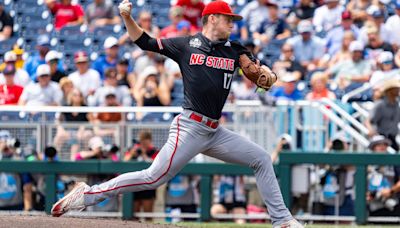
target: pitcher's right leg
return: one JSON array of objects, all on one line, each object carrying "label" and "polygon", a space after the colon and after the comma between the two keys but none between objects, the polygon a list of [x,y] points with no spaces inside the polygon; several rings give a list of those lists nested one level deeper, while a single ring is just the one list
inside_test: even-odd
[{"label": "pitcher's right leg", "polygon": [[[68,195],[56,203],[53,207],[52,214],[62,214],[71,209],[76,209],[70,207],[73,206],[83,204],[86,206],[94,205],[102,201],[107,198],[112,197],[124,192],[133,192],[152,189],[156,188],[170,179],[178,173],[190,159],[205,149],[202,148],[207,145],[204,139],[205,135],[197,134],[192,122],[181,115],[176,117],[171,125],[169,137],[167,142],[163,147],[149,168],[141,171],[126,173],[101,184],[92,186],[82,185],[78,186],[82,189],[75,190],[76,194]],[[81,203],[74,203],[78,201]],[[65,199],[67,197],[70,199]]]}]

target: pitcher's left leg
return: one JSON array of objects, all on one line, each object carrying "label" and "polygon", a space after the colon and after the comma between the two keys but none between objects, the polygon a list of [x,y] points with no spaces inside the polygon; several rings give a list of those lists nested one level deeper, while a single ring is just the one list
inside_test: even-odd
[{"label": "pitcher's left leg", "polygon": [[271,159],[268,153],[258,145],[239,135],[222,127],[219,127],[212,141],[212,149],[204,153],[205,154],[227,162],[249,166],[254,170],[257,183],[258,189],[266,205],[273,224],[274,225],[279,225],[293,219],[292,215],[286,207],[283,200],[281,193],[273,168]]}]

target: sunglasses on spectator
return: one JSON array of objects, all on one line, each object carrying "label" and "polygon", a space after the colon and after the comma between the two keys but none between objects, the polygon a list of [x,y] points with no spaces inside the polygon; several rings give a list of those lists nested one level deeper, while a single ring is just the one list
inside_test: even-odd
[{"label": "sunglasses on spectator", "polygon": [[292,52],[294,50],[290,49],[283,49],[282,52]]},{"label": "sunglasses on spectator", "polygon": [[50,77],[50,75],[48,74],[43,74],[45,75],[41,75],[38,77]]}]

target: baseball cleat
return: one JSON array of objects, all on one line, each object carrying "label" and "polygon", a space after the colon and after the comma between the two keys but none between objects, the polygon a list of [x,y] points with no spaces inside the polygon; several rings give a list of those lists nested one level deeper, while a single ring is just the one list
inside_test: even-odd
[{"label": "baseball cleat", "polygon": [[293,219],[289,221],[277,226],[272,227],[274,228],[305,228],[305,226],[304,226],[295,219]]},{"label": "baseball cleat", "polygon": [[51,212],[52,216],[57,217],[59,217],[67,212],[71,210],[78,210],[80,211],[85,209],[86,207],[84,204],[84,192],[90,188],[87,184],[83,182],[78,182],[74,187],[69,193],[53,205]]}]

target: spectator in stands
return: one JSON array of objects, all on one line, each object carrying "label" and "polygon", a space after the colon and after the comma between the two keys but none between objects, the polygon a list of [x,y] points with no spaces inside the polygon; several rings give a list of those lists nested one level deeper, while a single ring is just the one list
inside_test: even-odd
[{"label": "spectator in stands", "polygon": [[205,5],[202,0],[177,0],[179,1],[175,4],[183,8],[183,13],[185,20],[188,20],[191,24],[193,26],[197,28],[201,28],[201,23],[200,21],[202,12],[205,6]]},{"label": "spectator in stands", "polygon": [[[112,126],[106,127],[102,127],[101,125],[102,123],[106,123],[117,124],[117,122],[119,122],[123,120],[122,118],[122,114],[118,112],[104,112],[100,113],[97,113],[93,114],[93,118],[90,122],[94,125],[93,129],[95,135],[100,136],[110,136],[114,138],[120,137],[118,136],[118,132],[119,133],[117,128]],[[105,102],[103,106],[104,107],[117,107],[121,106],[117,99],[115,92],[111,91],[105,95]]]},{"label": "spectator in stands", "polygon": [[323,98],[327,98],[332,100],[336,99],[336,97],[334,93],[328,90],[327,86],[328,82],[328,79],[326,75],[322,72],[314,72],[311,77],[310,84],[311,84],[312,90],[306,95],[305,99],[311,101],[319,100]]},{"label": "spectator in stands", "polygon": [[352,58],[349,60],[345,60],[336,64],[324,72],[330,77],[333,77],[339,88],[344,90],[349,89],[355,87],[349,87],[353,82],[355,86],[368,81],[370,77],[372,71],[372,67],[370,61],[364,60],[363,55],[364,47],[360,41],[353,41],[350,45],[349,49],[352,54]]},{"label": "spectator in stands", "polygon": [[354,37],[357,39],[359,31],[359,30],[353,23],[352,16],[350,12],[348,11],[344,11],[341,16],[342,20],[340,26],[335,27],[327,33],[327,35],[325,39],[326,41],[326,45],[328,49],[328,53],[330,56],[334,56],[338,51],[340,51],[342,46],[345,33],[348,31],[352,32]]},{"label": "spectator in stands", "polygon": [[114,68],[108,68],[105,72],[105,77],[104,86],[101,87],[96,90],[94,94],[89,96],[88,98],[88,102],[89,106],[101,106],[106,104],[106,96],[111,93],[115,94],[118,103],[123,106],[131,106],[132,102],[132,100],[129,89],[127,86],[123,85],[118,85],[117,72],[118,71]]},{"label": "spectator in stands", "polygon": [[[60,123],[66,122],[79,124],[80,123],[86,123],[93,118],[92,117],[91,113],[79,112],[65,112],[61,113],[58,119],[56,119],[57,127],[57,132],[54,138],[54,144],[60,152],[64,142],[68,141],[68,142],[71,147],[71,160],[74,160],[77,152],[78,152],[81,143],[87,141],[92,135],[92,131],[85,129],[84,125],[79,125],[78,130],[66,130]],[[65,106],[81,107],[86,107],[83,95],[78,88],[74,88],[68,95],[67,100]]]},{"label": "spectator in stands", "polygon": [[317,33],[322,32],[327,32],[333,28],[341,23],[341,15],[344,10],[345,10],[344,6],[340,4],[340,0],[325,0],[323,6],[318,7],[315,11],[313,19],[313,24]]},{"label": "spectator in stands", "polygon": [[[345,60],[350,60],[352,56],[352,54],[349,49],[351,42],[355,40],[355,36],[353,32],[351,31],[345,31],[342,38],[341,45],[340,49],[334,52],[336,53],[332,55],[326,64],[329,66],[327,67],[331,67],[340,62],[347,61]],[[319,64],[322,65],[324,64]]]},{"label": "spectator in stands", "polygon": [[290,15],[294,14],[297,20],[305,20],[312,19],[313,15],[314,17],[314,12],[316,8],[316,4],[311,0],[299,0],[301,1],[297,1],[297,3],[291,10],[288,15]]},{"label": "spectator in stands", "polygon": [[[141,130],[138,134],[139,141],[134,144],[124,156],[124,161],[132,161],[130,160],[141,161],[152,162],[157,155],[159,151],[153,144],[152,140],[152,136],[151,131]],[[134,199],[134,212],[142,212],[149,213],[153,212],[155,199],[156,199],[156,190],[148,190],[144,191],[135,192]]]},{"label": "spectator in stands", "polygon": [[290,38],[287,42],[292,46],[294,50],[294,54],[296,58],[301,64],[304,67],[309,71],[314,71],[317,67],[320,59],[324,54],[325,46],[322,40],[313,34],[313,25],[308,21],[304,20],[300,21],[297,28],[300,35]]},{"label": "spectator in stands", "polygon": [[346,7],[352,14],[354,19],[354,23],[359,27],[361,27],[368,17],[367,10],[372,4],[372,0],[350,0]]},{"label": "spectator in stands", "polygon": [[376,5],[373,5],[368,8],[367,13],[368,11],[368,19],[364,24],[360,31],[359,37],[358,39],[362,41],[365,46],[368,42],[370,32],[371,33],[377,33],[381,40],[385,41],[386,42],[390,42],[392,38],[391,39],[392,35],[390,30],[388,30],[384,23],[385,19],[384,14]]},{"label": "spectator in stands", "polygon": [[[36,75],[36,71],[38,66],[42,64],[46,64],[45,57],[48,52],[49,52],[50,48],[50,39],[48,35],[44,34],[38,36],[36,43],[36,48],[39,52],[35,53],[29,57],[25,63],[24,67],[25,69],[28,73],[29,74],[32,81],[36,81],[37,76]],[[58,68],[59,70],[63,70],[63,66],[61,62],[62,61],[59,61]]]},{"label": "spectator in stands", "polygon": [[[322,188],[323,206],[323,215],[336,215],[336,213],[341,216],[354,216],[354,178],[355,170],[354,166],[343,165],[341,166],[329,166],[324,169],[325,173],[321,179],[320,182]],[[329,141],[327,147],[328,152],[345,152],[349,150],[350,142],[349,140],[343,132],[337,132]]]},{"label": "spectator in stands", "polygon": [[378,60],[378,70],[373,73],[370,80],[370,84],[375,88],[380,88],[385,80],[397,78],[400,79],[400,69],[396,68],[395,70],[394,67],[393,58],[394,58],[392,53],[390,52],[384,51],[379,55]]},{"label": "spectator in stands", "polygon": [[69,97],[71,92],[74,90],[74,86],[72,81],[68,78],[64,77],[66,78],[62,78],[59,83],[60,88],[63,94],[63,99],[62,97],[61,105],[64,106],[68,105],[68,97]]},{"label": "spectator in stands", "polygon": [[236,81],[232,82],[231,91],[232,98],[230,99],[237,100],[257,100],[258,98],[258,94],[254,92],[257,90],[257,86],[253,83],[246,77],[243,74],[240,81]]},{"label": "spectator in stands", "polygon": [[297,80],[296,76],[291,73],[287,73],[279,78],[282,82],[281,86],[276,86],[272,88],[269,95],[274,99],[278,101],[280,100],[284,100],[295,101],[303,99],[303,95],[302,94],[297,88]]},{"label": "spectator in stands", "polygon": [[86,52],[82,51],[77,51],[74,55],[74,59],[75,65],[77,70],[69,75],[68,77],[73,83],[75,88],[79,89],[85,98],[90,95],[94,95],[95,91],[101,86],[101,81],[100,74],[95,70],[89,67],[89,58]]},{"label": "spectator in stands", "polygon": [[51,80],[58,83],[63,77],[67,77],[66,76],[65,72],[58,69],[58,65],[61,58],[61,53],[57,52],[58,51],[51,50],[46,54],[45,59],[46,63],[50,66],[50,72]]},{"label": "spectator in stands", "polygon": [[117,76],[118,86],[125,86],[129,88],[131,92],[132,94],[135,83],[135,75],[132,73],[128,72],[129,64],[129,60],[124,58],[123,58],[119,60],[116,68],[117,72]]},{"label": "spectator in stands", "polygon": [[304,79],[305,69],[297,60],[295,56],[294,55],[294,51],[293,46],[288,43],[286,43],[282,45],[281,50],[281,54],[278,60],[274,63],[273,68],[274,72],[278,72],[278,75],[283,75],[287,72],[289,72],[293,74],[296,78],[296,80]]},{"label": "spectator in stands", "polygon": [[8,12],[5,11],[3,3],[0,3],[0,42],[9,39],[13,34],[13,29],[14,23],[13,19]]},{"label": "spectator in stands", "polygon": [[[22,193],[23,185],[22,177],[18,174],[12,173],[0,172],[0,179],[2,180],[2,184],[0,186],[0,192],[2,192],[2,197],[0,197],[0,210],[23,210],[24,206],[23,205],[23,191]],[[10,146],[10,140],[15,140],[8,131],[2,130],[0,133],[0,160],[8,160],[21,159],[17,152],[17,148],[13,142]]]},{"label": "spectator in stands", "polygon": [[[139,15],[137,19],[137,24],[152,37],[159,37],[160,35],[160,30],[157,26],[152,23],[153,18],[151,12],[142,10],[144,11],[140,11]],[[129,47],[133,49],[132,54],[132,58],[135,59],[139,57],[139,56],[143,54],[143,50],[142,50],[136,46],[133,41],[129,38],[129,35],[130,34],[126,33],[120,37],[119,40],[119,45],[129,45]]]},{"label": "spectator in stands", "polygon": [[45,2],[47,6],[53,15],[54,17],[54,21],[55,29],[59,31],[60,30],[65,26],[70,26],[81,25],[84,21],[84,11],[81,5],[77,4],[72,4],[71,1],[73,0],[60,0],[60,2],[57,2],[57,0],[46,0]]},{"label": "spectator in stands", "polygon": [[[160,35],[163,38],[168,38],[177,37],[178,35],[178,31],[177,27],[178,23],[184,20],[183,13],[183,8],[179,6],[174,6],[170,8],[169,14],[169,18],[171,22],[171,24],[161,30]],[[197,29],[192,26],[191,27],[191,32],[195,32],[196,30]]]},{"label": "spectator in stands", "polygon": [[243,18],[244,22],[245,22],[250,33],[257,31],[257,29],[261,27],[262,22],[268,20],[269,18],[269,14],[267,6],[268,0],[253,0],[255,1],[248,2],[245,6],[240,13],[240,14]]},{"label": "spectator in stands", "polygon": [[47,64],[42,64],[37,67],[36,73],[38,82],[29,84],[24,90],[19,100],[19,105],[35,106],[46,105],[60,105],[62,98],[62,93],[57,83],[50,81],[50,68]]},{"label": "spectator in stands", "polygon": [[23,90],[23,87],[19,86],[20,85],[15,84],[15,80],[14,78],[16,74],[16,69],[14,65],[12,64],[8,64],[3,71],[2,77],[4,77],[4,82],[0,82],[0,105],[17,105]]},{"label": "spectator in stands", "polygon": [[[16,66],[17,57],[15,53],[13,51],[9,51],[4,54],[4,67],[9,65],[13,65],[14,66],[16,71],[14,75],[14,82],[15,84],[20,86],[23,87],[27,86],[31,81],[29,76],[27,72],[23,69],[18,69]],[[4,84],[5,82],[5,78],[3,74],[1,74],[0,77],[0,84]]]},{"label": "spectator in stands", "polygon": [[269,17],[267,20],[262,22],[260,26],[257,30],[253,32],[253,39],[260,41],[261,41],[262,45],[266,45],[267,44],[272,40],[276,39],[277,40],[281,40],[290,37],[291,33],[288,25],[285,21],[284,19],[279,17],[279,8],[277,3],[270,0],[267,4],[268,9]]},{"label": "spectator in stands", "polygon": [[[400,198],[398,193],[400,192],[400,166],[373,166],[369,168],[367,200],[368,204],[369,214],[371,216],[398,216],[400,213],[400,203],[399,205]],[[391,140],[389,140],[382,135],[376,135],[370,139],[369,149],[375,153],[384,154],[388,152],[388,148],[391,144]]]},{"label": "spectator in stands", "polygon": [[171,101],[170,90],[167,83],[168,78],[165,72],[158,72],[156,68],[152,66],[148,66],[150,67],[146,68],[138,81],[138,89],[136,95],[135,93],[135,98],[137,102],[137,106],[165,106],[169,105],[170,101]]},{"label": "spectator in stands", "polygon": [[24,51],[24,49],[23,49],[16,44],[15,44],[12,51],[16,54],[17,59],[15,64],[17,69],[23,69],[24,63],[25,61],[23,57]]},{"label": "spectator in stands", "polygon": [[373,109],[368,120],[366,121],[366,125],[369,131],[369,137],[377,134],[382,135],[389,139],[391,143],[392,148],[398,151],[399,147],[396,141],[396,137],[398,133],[398,125],[400,121],[400,108],[398,104],[398,100],[400,88],[400,82],[398,78],[394,79],[386,80],[383,84],[381,88],[383,96],[381,100],[376,101]]},{"label": "spectator in stands", "polygon": [[[211,208],[211,212],[210,212],[213,217],[221,214],[225,214],[229,213],[235,215],[246,215],[246,205],[247,207],[246,198],[245,185],[243,176],[232,176],[222,175],[220,176],[214,176],[214,182],[216,186],[214,188],[216,202]],[[247,220],[243,219],[238,219],[234,219],[235,223],[240,224],[245,224]]]},{"label": "spectator in stands", "polygon": [[116,25],[121,23],[121,19],[112,3],[105,0],[95,0],[87,6],[85,12],[85,22],[89,27],[92,31],[95,27],[100,27],[108,25]]},{"label": "spectator in stands", "polygon": [[385,24],[385,27],[387,31],[390,31],[391,36],[391,40],[389,41],[395,48],[393,49],[398,50],[399,47],[400,49],[400,38],[399,40],[400,34],[400,2],[398,1],[396,1],[395,6],[395,10],[396,14],[393,15],[388,18]]},{"label": "spectator in stands", "polygon": [[367,31],[368,35],[368,41],[366,46],[365,47],[366,54],[369,59],[373,61],[374,64],[376,64],[378,60],[379,55],[384,51],[392,52],[393,53],[394,51],[392,47],[389,43],[383,41],[379,35],[378,31],[376,27],[372,26],[373,27],[369,27]]},{"label": "spectator in stands", "polygon": [[195,220],[193,219],[183,219],[174,217],[173,215],[179,215],[182,213],[196,213],[197,209],[199,193],[197,187],[198,189],[199,179],[195,176],[177,175],[167,183],[167,185],[165,200],[165,205],[166,211],[172,214],[172,224],[184,220],[184,221]]},{"label": "spectator in stands", "polygon": [[98,71],[100,75],[102,80],[104,80],[105,74],[106,69],[111,68],[115,68],[117,64],[118,60],[118,56],[119,48],[118,40],[114,37],[110,36],[104,41],[104,45],[103,45],[105,52],[105,56],[101,56],[97,58],[95,62],[93,62],[92,68]]}]

